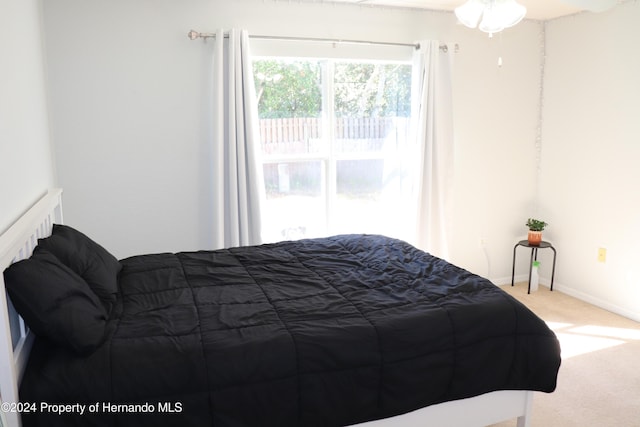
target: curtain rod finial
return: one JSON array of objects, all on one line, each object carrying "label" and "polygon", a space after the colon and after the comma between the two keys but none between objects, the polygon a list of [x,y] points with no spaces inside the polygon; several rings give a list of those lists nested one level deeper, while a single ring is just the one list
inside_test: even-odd
[{"label": "curtain rod finial", "polygon": [[200,35],[200,34],[194,30],[191,30],[187,35],[189,39],[194,40],[201,36]]}]

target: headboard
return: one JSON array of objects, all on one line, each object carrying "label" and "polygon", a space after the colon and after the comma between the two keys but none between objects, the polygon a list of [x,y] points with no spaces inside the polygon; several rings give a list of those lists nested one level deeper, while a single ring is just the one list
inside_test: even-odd
[{"label": "headboard", "polygon": [[[13,307],[7,295],[4,280],[4,275],[0,274],[0,399],[4,402],[13,403],[19,401],[18,392],[19,384],[22,377],[33,341],[33,335]],[[49,191],[20,217],[13,225],[0,235],[0,273],[4,271],[13,262],[30,257],[39,239],[50,235],[53,223],[62,223],[62,189],[54,189]],[[19,414],[8,411],[5,415],[9,426],[20,426],[20,420]]]}]

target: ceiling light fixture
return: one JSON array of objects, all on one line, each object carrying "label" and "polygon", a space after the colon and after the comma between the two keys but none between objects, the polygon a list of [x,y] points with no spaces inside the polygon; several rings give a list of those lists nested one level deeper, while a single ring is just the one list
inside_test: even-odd
[{"label": "ceiling light fixture", "polygon": [[520,22],[524,17],[526,13],[526,8],[518,3],[514,0],[470,0],[455,9],[455,15],[461,23],[470,28],[478,28],[482,31],[490,34],[497,33]]}]

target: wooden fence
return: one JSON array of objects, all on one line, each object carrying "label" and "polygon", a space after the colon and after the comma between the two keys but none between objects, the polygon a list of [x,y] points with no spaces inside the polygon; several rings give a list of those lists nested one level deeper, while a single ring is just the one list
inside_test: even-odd
[{"label": "wooden fence", "polygon": [[[320,152],[322,144],[323,122],[321,118],[280,118],[276,119],[260,119],[260,135],[263,152],[267,154],[288,154],[311,153]],[[358,140],[362,142],[366,141],[370,144],[377,144],[376,141],[380,142],[389,136],[391,132],[400,132],[407,134],[409,118],[383,118],[335,118],[334,138],[338,141]]]}]

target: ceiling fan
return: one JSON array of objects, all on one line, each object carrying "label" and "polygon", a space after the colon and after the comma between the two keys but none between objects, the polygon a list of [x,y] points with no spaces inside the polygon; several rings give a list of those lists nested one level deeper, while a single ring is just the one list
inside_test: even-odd
[{"label": "ceiling fan", "polygon": [[[513,26],[520,22],[525,16],[527,11],[526,7],[520,4],[515,0],[469,0],[454,9],[455,15],[462,24],[470,28],[477,28],[491,35]],[[602,12],[611,8],[617,4],[619,0],[560,0],[561,2],[583,10],[594,12]]]}]

